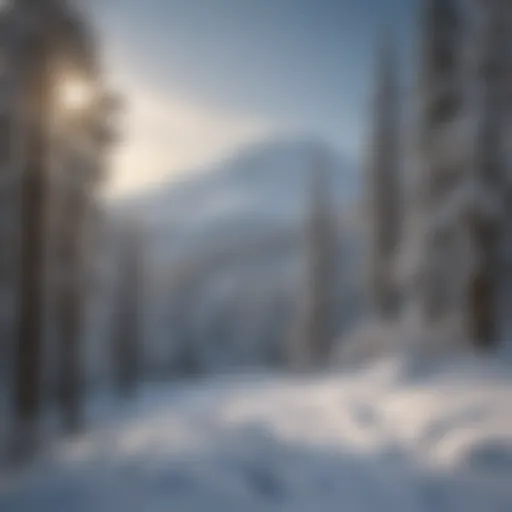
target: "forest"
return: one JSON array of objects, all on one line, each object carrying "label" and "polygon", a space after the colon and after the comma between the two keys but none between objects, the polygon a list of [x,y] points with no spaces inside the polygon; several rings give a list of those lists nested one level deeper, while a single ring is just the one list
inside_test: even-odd
[{"label": "forest", "polygon": [[[405,49],[399,26],[405,3],[395,0],[386,7],[396,23],[360,37],[372,40],[370,57],[339,62],[345,81],[356,80],[360,66],[368,69],[368,79],[357,87],[369,96],[355,109],[363,127],[355,159],[314,130],[285,130],[238,143],[215,159],[201,161],[118,195],[109,192],[120,171],[113,157],[125,151],[131,161],[141,133],[150,141],[137,178],[150,176],[165,151],[185,152],[168,131],[133,118],[138,98],[113,80],[108,57],[120,49],[148,54],[136,77],[144,79],[161,52],[173,72],[180,73],[177,49],[149,47],[158,22],[140,17],[140,34],[123,44],[107,36],[147,11],[177,17],[185,33],[201,42],[179,1],[128,1],[125,21],[119,19],[119,4],[65,0],[10,0],[0,6],[0,511],[270,510],[288,511],[504,511],[512,509],[512,339],[512,139],[512,4],[506,0],[418,0],[409,4],[414,20]],[[273,64],[290,41],[297,27],[309,26],[316,42],[322,34],[311,26],[334,11],[355,24],[358,2],[317,2],[309,15],[296,3],[287,1],[274,11],[262,9],[264,25],[258,25],[256,1],[235,8],[228,0],[209,6],[196,0],[191,20],[228,8],[227,25],[239,38],[240,59],[253,66],[246,38],[256,36],[256,49],[265,47],[263,26],[277,26],[276,55],[269,55],[259,91],[273,80]],[[330,58],[316,59],[297,48],[277,68],[280,74],[295,62],[329,67]],[[205,129],[194,137],[189,156],[197,159],[208,143]],[[184,96],[175,121],[193,132],[198,122],[188,119]],[[300,97],[301,85],[287,89],[284,84],[275,94],[284,103]],[[327,87],[320,76],[299,75],[310,87]],[[217,112],[209,129],[220,138],[225,128]],[[242,9],[254,17],[254,30],[244,34]],[[218,26],[212,32],[219,41],[233,37]],[[229,77],[225,95],[243,86]],[[155,111],[165,118],[172,110],[156,106]],[[234,134],[243,131],[230,117]],[[160,157],[149,158],[159,143]],[[212,75],[211,87],[222,79]]]}]

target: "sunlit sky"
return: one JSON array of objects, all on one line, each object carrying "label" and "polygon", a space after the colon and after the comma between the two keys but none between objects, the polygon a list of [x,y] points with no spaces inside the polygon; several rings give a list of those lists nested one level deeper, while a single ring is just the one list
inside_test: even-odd
[{"label": "sunlit sky", "polygon": [[114,194],[126,193],[180,175],[187,170],[206,167],[247,144],[264,138],[283,137],[298,134],[322,138],[344,154],[347,159],[357,161],[360,157],[364,143],[376,48],[384,33],[392,34],[402,58],[409,61],[418,0],[103,0],[96,2],[95,16],[102,34],[109,81],[123,93],[128,100],[123,122],[123,140],[116,150],[110,191]]}]

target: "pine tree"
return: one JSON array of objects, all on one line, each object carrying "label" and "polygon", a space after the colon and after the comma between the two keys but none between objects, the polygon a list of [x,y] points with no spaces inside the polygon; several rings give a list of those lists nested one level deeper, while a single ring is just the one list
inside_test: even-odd
[{"label": "pine tree", "polygon": [[13,99],[15,92],[11,86],[14,68],[18,62],[14,48],[14,42],[8,34],[12,34],[12,11],[2,10],[0,14],[0,36],[3,42],[3,53],[2,74],[0,80],[3,93],[0,99],[0,232],[0,386],[7,385],[12,376],[13,368],[13,309],[15,305],[18,267],[17,249],[19,245],[19,183],[20,173],[19,162],[15,162],[16,139],[20,139],[16,129],[18,126],[15,122],[16,108]]},{"label": "pine tree", "polygon": [[[20,87],[19,91],[27,105],[31,106],[31,120],[27,119],[24,127],[23,146],[25,157],[22,170],[21,215],[21,234],[20,277],[17,319],[16,362],[14,393],[15,414],[17,421],[16,441],[13,446],[17,456],[31,451],[36,438],[37,424],[40,412],[42,361],[44,292],[43,287],[44,261],[44,221],[46,210],[46,187],[48,155],[47,130],[50,113],[51,76],[50,65],[51,51],[49,27],[39,27],[24,34],[23,53],[19,55],[19,73]],[[27,12],[19,11],[21,17],[18,21],[22,21]]]},{"label": "pine tree", "polygon": [[60,211],[60,230],[57,241],[58,249],[56,256],[61,270],[61,275],[56,287],[56,296],[57,330],[59,345],[59,378],[58,382],[59,390],[58,396],[66,429],[71,431],[79,428],[82,422],[81,413],[81,383],[82,379],[81,350],[81,337],[83,333],[83,319],[85,303],[84,290],[84,249],[83,244],[84,238],[85,218],[87,214],[88,200],[86,192],[76,185],[68,185],[69,190],[65,190]]},{"label": "pine tree", "polygon": [[499,273],[502,269],[499,252],[504,233],[505,212],[503,192],[508,183],[505,155],[505,136],[510,92],[508,80],[510,75],[509,34],[512,28],[509,2],[502,0],[479,1],[478,21],[473,79],[475,83],[474,94],[471,98],[476,112],[475,120],[476,134],[474,142],[472,178],[474,194],[469,225],[469,230],[476,263],[470,278],[468,288],[468,310],[469,333],[474,342],[482,348],[493,346],[498,339],[498,295]]},{"label": "pine tree", "polygon": [[309,215],[306,225],[306,277],[305,300],[299,324],[300,328],[299,339],[301,343],[299,356],[303,364],[316,366],[327,363],[331,354],[334,333],[335,317],[335,296],[337,288],[337,244],[338,238],[334,211],[330,194],[330,186],[328,160],[324,154],[319,154],[315,160],[311,175]]},{"label": "pine tree", "polygon": [[[52,290],[55,294],[56,332],[58,340],[58,396],[65,428],[69,431],[77,430],[82,424],[83,379],[82,348],[81,344],[84,331],[84,318],[86,303],[87,229],[97,196],[99,182],[98,178],[103,172],[103,156],[107,143],[98,136],[99,116],[106,114],[94,105],[89,104],[67,114],[67,140],[63,141],[64,147],[55,149],[62,172],[54,181],[54,211],[56,231],[50,243],[55,249],[53,261],[56,268],[50,270],[50,275],[58,275]],[[68,58],[88,81],[89,86],[102,94],[97,71],[98,57],[94,43],[94,34],[85,17],[70,14],[67,24],[66,36],[60,45],[66,49]],[[75,147],[84,143],[92,150],[70,151],[66,146]]]},{"label": "pine tree", "polygon": [[401,223],[400,214],[399,124],[398,93],[395,58],[390,44],[383,44],[380,51],[378,65],[377,88],[374,103],[374,121],[372,143],[370,150],[370,158],[367,175],[369,195],[368,200],[368,208],[370,227],[370,283],[373,312],[379,316],[386,317],[396,314],[398,307],[398,291],[394,276],[394,266],[400,240]]},{"label": "pine tree", "polygon": [[120,265],[118,296],[116,318],[115,335],[113,349],[113,359],[117,389],[122,395],[129,396],[134,392],[141,369],[143,324],[142,326],[143,310],[143,258],[142,229],[135,224],[131,224],[124,228],[122,234],[119,267]]},{"label": "pine tree", "polygon": [[446,154],[447,141],[453,134],[450,129],[460,113],[463,105],[463,92],[461,82],[462,57],[461,46],[463,31],[463,23],[456,3],[452,0],[424,0],[422,63],[419,92],[420,96],[420,159],[422,168],[419,183],[418,201],[421,212],[423,240],[422,260],[420,264],[419,297],[424,318],[430,321],[438,320],[446,310],[447,286],[446,274],[449,237],[445,235],[444,226],[438,225],[437,216],[446,198],[454,189],[454,177],[458,172],[449,161],[450,156]]},{"label": "pine tree", "polygon": [[[59,290],[58,311],[61,340],[60,395],[69,427],[79,424],[79,337],[81,330],[82,293],[80,279],[83,270],[82,237],[87,208],[99,182],[102,151],[104,147],[103,135],[107,134],[105,115],[95,101],[82,105],[75,112],[60,94],[60,84],[72,78],[65,73],[72,67],[84,77],[98,99],[101,95],[98,73],[98,62],[92,29],[83,14],[75,8],[74,2],[62,0],[16,0],[9,11],[11,35],[15,41],[15,67],[11,79],[17,108],[13,124],[18,130],[16,141],[18,162],[21,179],[21,246],[16,350],[17,354],[14,405],[18,423],[34,433],[39,415],[42,366],[44,318],[48,310],[47,300],[51,294],[44,284],[53,281],[55,266],[66,276]],[[56,186],[64,191],[57,239],[53,238],[48,214],[55,206],[50,195]],[[53,261],[44,257],[54,252],[63,257]]]}]

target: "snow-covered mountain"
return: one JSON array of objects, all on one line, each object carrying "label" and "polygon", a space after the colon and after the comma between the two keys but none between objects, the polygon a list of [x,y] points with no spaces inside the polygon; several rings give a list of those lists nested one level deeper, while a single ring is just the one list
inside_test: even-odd
[{"label": "snow-covered mountain", "polygon": [[140,219],[147,230],[154,248],[159,248],[152,256],[161,255],[166,261],[181,248],[188,252],[201,252],[210,247],[247,244],[246,239],[254,240],[263,239],[294,230],[301,229],[307,212],[309,177],[318,166],[319,157],[324,159],[331,175],[332,208],[339,212],[341,222],[353,226],[356,216],[356,207],[362,188],[360,173],[324,144],[314,140],[304,139],[288,139],[262,142],[241,150],[212,169],[195,170],[182,174],[188,177],[178,181],[173,180],[141,193],[124,199],[114,204],[115,211]]},{"label": "snow-covered mountain", "polygon": [[122,200],[119,205],[125,210],[134,210],[154,227],[161,223],[167,229],[171,224],[189,230],[208,230],[228,220],[242,222],[257,218],[261,223],[266,220],[287,222],[303,212],[308,174],[317,167],[319,158],[324,158],[332,177],[333,200],[338,203],[342,201],[352,201],[360,195],[361,186],[359,173],[326,145],[316,141],[291,139],[289,140],[265,141],[241,150],[213,168],[185,173],[186,179],[162,184],[155,188]]},{"label": "snow-covered mountain", "polygon": [[[361,190],[360,174],[327,146],[316,141],[291,139],[263,142],[245,149],[212,169],[190,172],[185,179],[162,184],[158,187],[124,199],[113,205],[113,214],[136,218],[144,225],[151,308],[151,339],[158,338],[162,353],[168,353],[171,338],[176,338],[178,331],[202,346],[198,352],[218,359],[219,353],[239,354],[235,359],[249,363],[254,360],[264,344],[270,352],[282,341],[290,322],[290,316],[301,294],[303,266],[305,224],[309,210],[311,177],[321,162],[330,177],[331,209],[339,225],[340,259],[345,267],[342,274],[353,281],[344,287],[356,295],[354,268],[357,264],[358,216],[355,212]],[[158,360],[172,358],[159,353]],[[217,340],[222,349],[213,347]]]}]

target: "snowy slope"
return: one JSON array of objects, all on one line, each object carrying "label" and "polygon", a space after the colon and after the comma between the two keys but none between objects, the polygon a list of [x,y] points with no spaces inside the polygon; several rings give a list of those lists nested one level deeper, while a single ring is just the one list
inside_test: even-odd
[{"label": "snowy slope", "polygon": [[1,477],[0,510],[25,512],[45,510],[60,511],[228,511],[256,511],[439,512],[495,512],[512,510],[512,412],[512,379],[509,369],[491,361],[479,362],[466,359],[427,368],[391,360],[372,367],[337,376],[283,377],[256,375],[202,381],[165,388],[147,387],[133,406],[111,406],[105,401],[97,403],[93,411],[101,425],[85,436],[61,444],[26,471],[15,476]]}]

